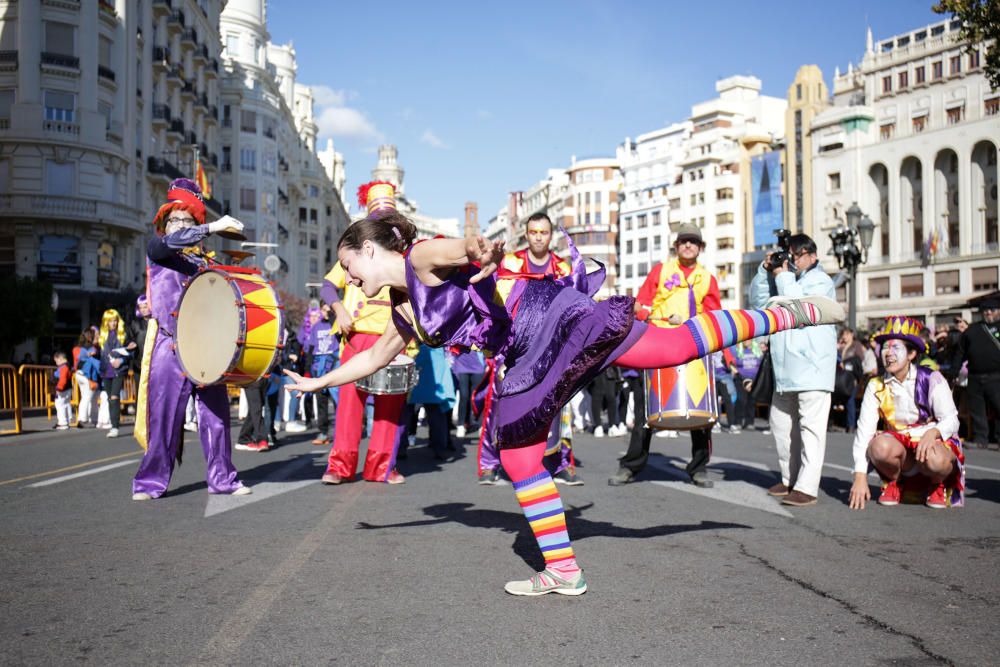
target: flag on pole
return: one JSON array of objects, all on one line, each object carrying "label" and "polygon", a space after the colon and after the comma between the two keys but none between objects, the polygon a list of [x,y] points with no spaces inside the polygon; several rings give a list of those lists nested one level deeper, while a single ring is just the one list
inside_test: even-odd
[{"label": "flag on pole", "polygon": [[211,198],[211,188],[199,157],[196,160],[196,182],[202,192],[204,198],[207,199]]}]

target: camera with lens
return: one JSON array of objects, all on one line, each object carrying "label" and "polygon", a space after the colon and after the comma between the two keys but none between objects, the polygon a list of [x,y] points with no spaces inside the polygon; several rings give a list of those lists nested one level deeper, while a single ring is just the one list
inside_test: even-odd
[{"label": "camera with lens", "polygon": [[777,243],[778,249],[768,255],[766,262],[766,268],[770,271],[782,266],[790,259],[791,255],[789,241],[791,234],[789,230],[782,228],[773,231],[777,238]]}]

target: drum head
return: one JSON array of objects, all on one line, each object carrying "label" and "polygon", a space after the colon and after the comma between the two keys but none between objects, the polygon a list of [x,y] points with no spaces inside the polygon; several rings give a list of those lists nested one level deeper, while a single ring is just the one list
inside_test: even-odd
[{"label": "drum head", "polygon": [[210,384],[220,382],[230,366],[236,353],[241,324],[234,291],[224,276],[214,271],[207,271],[193,278],[183,296],[177,318],[177,353],[183,369],[192,380],[200,384]]}]

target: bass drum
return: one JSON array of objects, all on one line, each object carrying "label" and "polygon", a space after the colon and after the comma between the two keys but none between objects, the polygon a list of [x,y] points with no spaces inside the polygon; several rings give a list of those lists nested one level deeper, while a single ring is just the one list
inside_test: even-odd
[{"label": "bass drum", "polygon": [[189,281],[182,294],[177,316],[176,350],[183,372],[197,385],[227,384],[241,386],[252,384],[270,371],[282,346],[282,336],[284,329],[284,312],[275,289],[256,269],[217,265],[202,270]]},{"label": "bass drum", "polygon": [[713,369],[710,357],[702,357],[682,366],[645,371],[646,405],[647,424],[650,428],[676,430],[693,430],[711,426],[718,421],[718,408]]}]

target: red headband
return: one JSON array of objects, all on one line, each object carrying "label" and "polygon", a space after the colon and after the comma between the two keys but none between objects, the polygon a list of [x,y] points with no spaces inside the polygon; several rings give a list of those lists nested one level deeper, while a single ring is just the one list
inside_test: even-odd
[{"label": "red headband", "polygon": [[192,210],[192,214],[199,224],[204,224],[206,213],[205,205],[201,198],[188,190],[177,188],[168,190],[167,197],[168,202],[179,202],[189,206]]}]

